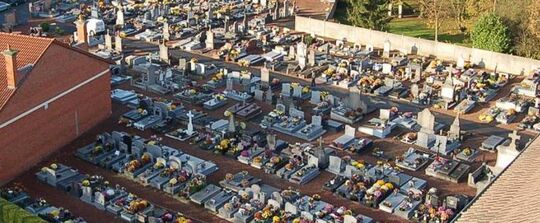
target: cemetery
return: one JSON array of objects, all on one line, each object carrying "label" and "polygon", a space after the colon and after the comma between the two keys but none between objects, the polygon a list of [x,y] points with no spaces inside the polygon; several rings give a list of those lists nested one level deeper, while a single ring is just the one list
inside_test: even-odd
[{"label": "cemetery", "polygon": [[[60,153],[47,158],[52,163],[30,174],[47,189],[34,189],[28,177],[19,178],[34,191],[55,189],[103,212],[129,222],[192,222],[249,222],[339,222],[348,223],[402,221],[425,222],[450,222],[520,154],[540,130],[539,71],[526,71],[521,75],[488,69],[463,57],[453,59],[422,56],[410,49],[392,49],[395,39],[385,39],[383,48],[342,38],[332,39],[307,32],[297,32],[287,23],[293,23],[301,0],[255,1],[164,1],[95,3],[77,18],[73,44],[86,44],[93,54],[115,62],[111,67],[111,117],[91,131],[77,133],[78,139]],[[2,189],[1,197],[42,218],[70,219],[81,222],[67,210],[30,197],[18,189]],[[48,1],[39,1],[31,7],[35,14],[43,17],[60,15],[58,11],[49,9]]]}]

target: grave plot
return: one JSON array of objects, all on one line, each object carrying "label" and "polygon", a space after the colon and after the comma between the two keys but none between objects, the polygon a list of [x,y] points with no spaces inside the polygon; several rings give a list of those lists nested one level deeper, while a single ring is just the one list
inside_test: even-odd
[{"label": "grave plot", "polygon": [[422,152],[413,148],[409,148],[401,157],[397,157],[396,160],[396,165],[401,168],[413,171],[416,171],[427,165],[430,160],[434,158],[434,155]]},{"label": "grave plot", "polygon": [[[128,222],[141,221],[150,221],[150,219],[159,219],[166,217],[171,220],[186,220],[185,217],[178,216],[171,211],[160,208],[156,210],[157,207],[146,200],[126,191],[119,186],[111,187],[106,180],[99,176],[91,176],[85,175],[84,179],[73,180],[73,184],[77,186],[72,189],[77,192],[70,192],[70,194],[95,207],[119,217],[119,218]],[[37,213],[46,214],[59,209],[49,206],[44,200],[30,204],[26,208],[28,211]],[[47,183],[47,179],[39,177],[44,171],[37,172],[38,180]],[[63,169],[68,169],[74,171],[72,168],[61,164],[50,164],[53,165],[62,166]]]},{"label": "grave plot", "polygon": [[458,183],[465,176],[469,173],[471,166],[456,160],[451,160],[440,157],[438,157],[426,168],[425,173],[426,175],[431,176],[453,182]]},{"label": "grave plot", "polygon": [[13,187],[1,188],[0,191],[0,198],[4,199],[8,202],[16,205],[24,209],[30,213],[30,214],[35,215],[41,218],[47,222],[66,222],[83,223],[87,223],[83,218],[75,216],[68,210],[64,208],[54,206],[43,199],[35,199],[31,197],[21,188],[17,186]]}]

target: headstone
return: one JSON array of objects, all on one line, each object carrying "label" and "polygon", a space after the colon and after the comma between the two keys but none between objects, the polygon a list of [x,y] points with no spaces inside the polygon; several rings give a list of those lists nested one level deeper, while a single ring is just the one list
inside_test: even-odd
[{"label": "headstone", "polygon": [[390,41],[388,40],[387,39],[384,43],[383,48],[383,57],[388,58],[390,57],[391,45]]},{"label": "headstone", "polygon": [[293,87],[293,97],[300,97],[302,96],[302,92],[303,88],[301,85],[297,85]]},{"label": "headstone", "polygon": [[379,118],[382,120],[390,120],[391,116],[391,112],[390,109],[380,109],[380,114]]},{"label": "headstone", "polygon": [[312,115],[312,123],[310,123],[314,126],[322,126],[322,118],[323,117],[314,115],[313,117]]},{"label": "headstone", "polygon": [[228,132],[236,132],[236,127],[234,118],[234,114],[231,113],[229,117],[228,130]]},{"label": "headstone", "polygon": [[165,21],[163,24],[163,39],[167,41],[171,40],[170,39],[170,33],[169,26],[168,22]]},{"label": "headstone", "polygon": [[298,59],[298,63],[300,67],[302,70],[306,67],[307,53],[307,47],[305,43],[301,42],[297,44],[297,49],[296,58]]},{"label": "headstone", "polygon": [[261,68],[261,82],[268,84],[270,81],[270,74],[269,69],[265,68],[267,67],[262,67],[264,68]]},{"label": "headstone", "polygon": [[125,25],[124,16],[123,6],[120,4],[117,9],[116,24],[117,25],[121,26],[122,28]]},{"label": "headstone", "polygon": [[295,60],[296,56],[295,53],[296,55],[296,50],[294,46],[290,46],[289,49],[288,58],[291,60]]},{"label": "headstone", "polygon": [[276,110],[280,112],[285,113],[286,111],[286,106],[282,104],[277,104],[276,106]]},{"label": "headstone", "polygon": [[257,89],[255,89],[254,92],[254,98],[257,100],[262,101],[264,98],[263,99],[264,91]]},{"label": "headstone", "polygon": [[343,161],[340,157],[336,156],[329,156],[329,162],[328,171],[335,174],[340,174],[343,170],[344,168]]},{"label": "headstone", "polygon": [[224,32],[227,33],[229,32],[229,19],[227,16],[224,20]]},{"label": "headstone", "polygon": [[418,98],[419,94],[419,88],[418,84],[412,84],[411,87],[411,93],[414,99],[415,97],[415,99]]},{"label": "headstone", "polygon": [[159,45],[159,54],[161,61],[166,62],[164,63],[168,63],[170,62],[169,57],[169,50],[164,41],[163,43]]},{"label": "headstone", "polygon": [[311,97],[310,102],[313,104],[319,104],[321,102],[321,98],[320,91],[316,91],[315,90],[311,91]]},{"label": "headstone", "polygon": [[119,33],[117,36],[116,34],[115,41],[115,51],[119,53],[123,52],[123,40],[120,36]]},{"label": "headstone", "polygon": [[194,117],[193,113],[190,111],[192,110],[190,110],[187,115],[189,119],[189,122],[188,122],[186,134],[191,135],[193,134],[193,122],[192,118]]},{"label": "headstone", "polygon": [[206,33],[206,39],[205,44],[206,42],[206,47],[210,49],[214,49],[215,47],[215,35],[213,31],[212,30],[208,30]]},{"label": "headstone", "polygon": [[456,67],[459,69],[463,69],[465,66],[465,60],[463,56],[462,55],[458,58]]},{"label": "headstone", "polygon": [[315,52],[314,50],[310,50],[309,52],[308,59],[308,65],[311,66],[315,66],[316,64],[316,57]]},{"label": "headstone", "polygon": [[434,134],[435,121],[435,117],[428,108],[425,108],[423,111],[418,114],[418,123],[421,127],[421,130],[419,131],[424,132],[430,134]]},{"label": "headstone", "polygon": [[271,88],[268,88],[267,92],[266,90],[266,101],[270,104],[272,104],[273,98],[273,92]]},{"label": "headstone", "polygon": [[284,96],[290,96],[291,88],[290,90],[291,86],[290,83],[284,83],[282,84],[282,88],[281,95]]},{"label": "headstone", "polygon": [[343,223],[357,223],[357,219],[354,216],[350,215],[345,215],[343,219]]},{"label": "headstone", "polygon": [[226,82],[226,90],[229,91],[233,90],[233,80],[230,78],[228,78]]},{"label": "headstone", "polygon": [[105,36],[105,46],[107,50],[111,50],[113,49],[112,44],[112,37],[107,29],[107,32]]},{"label": "headstone", "polygon": [[291,106],[289,109],[289,115],[293,117],[297,117],[304,118],[304,112],[301,110],[299,110]]},{"label": "headstone", "polygon": [[450,129],[448,133],[448,137],[451,139],[455,139],[459,140],[461,137],[460,119],[460,114],[458,113],[454,121],[450,127]]},{"label": "headstone", "polygon": [[288,202],[285,205],[285,211],[286,213],[290,213],[292,216],[296,216],[298,213],[298,208],[294,205]]}]

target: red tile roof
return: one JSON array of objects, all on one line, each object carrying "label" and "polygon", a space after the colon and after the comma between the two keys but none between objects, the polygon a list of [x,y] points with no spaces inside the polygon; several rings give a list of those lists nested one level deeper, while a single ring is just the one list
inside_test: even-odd
[{"label": "red tile roof", "polygon": [[468,207],[455,222],[464,223],[521,222],[540,222],[540,205],[537,204],[540,197],[540,169],[538,165],[540,162],[540,137],[537,137],[514,161],[506,170],[502,172],[498,178]]},{"label": "red tile roof", "polygon": [[[54,39],[46,38],[34,37],[23,35],[4,33],[0,32],[0,51],[6,50],[9,44],[10,48],[18,51],[17,58],[17,67],[18,69],[26,65],[31,64],[35,64],[40,58],[43,54],[54,41]],[[14,93],[17,89],[7,89],[7,76],[5,66],[5,60],[3,55],[0,55],[0,111]]]}]

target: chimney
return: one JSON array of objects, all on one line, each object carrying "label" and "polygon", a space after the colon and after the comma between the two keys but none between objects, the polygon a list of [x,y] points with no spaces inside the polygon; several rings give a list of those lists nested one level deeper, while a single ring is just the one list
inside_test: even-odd
[{"label": "chimney", "polygon": [[12,89],[16,88],[18,84],[19,79],[18,81],[17,68],[16,56],[18,52],[18,51],[11,48],[8,43],[7,49],[2,52],[4,56],[5,60],[5,66],[7,78],[7,87],[11,89]]},{"label": "chimney", "polygon": [[79,19],[75,22],[77,31],[77,43],[86,43],[87,41],[87,35],[86,22],[81,14],[79,17]]}]

